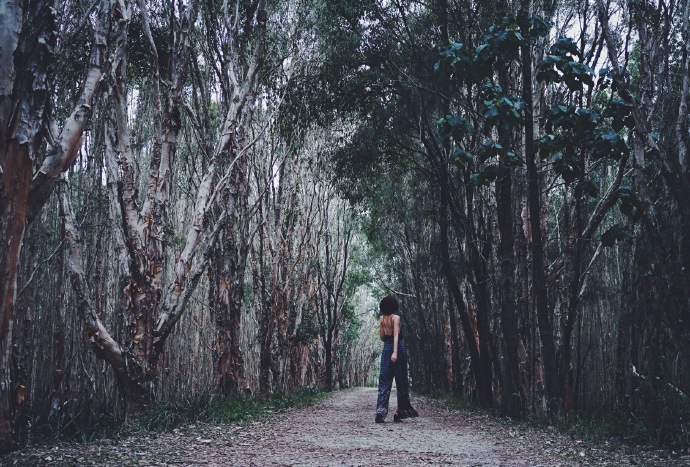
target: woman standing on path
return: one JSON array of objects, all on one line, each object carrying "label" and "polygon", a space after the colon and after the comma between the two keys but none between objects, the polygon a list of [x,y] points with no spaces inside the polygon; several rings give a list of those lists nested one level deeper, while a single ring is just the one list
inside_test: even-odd
[{"label": "woman standing on path", "polygon": [[376,416],[375,421],[379,423],[383,423],[388,412],[388,408],[393,379],[396,381],[398,409],[394,415],[394,421],[399,422],[405,418],[418,417],[417,413],[410,403],[408,377],[407,373],[408,357],[406,346],[400,337],[400,316],[396,314],[399,308],[398,300],[392,296],[385,296],[380,303],[380,309],[381,315],[379,320],[381,340],[385,342],[381,358]]}]

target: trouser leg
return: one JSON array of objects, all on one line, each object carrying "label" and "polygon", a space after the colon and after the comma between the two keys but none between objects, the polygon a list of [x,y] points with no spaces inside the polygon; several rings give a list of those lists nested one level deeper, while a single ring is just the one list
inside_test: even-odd
[{"label": "trouser leg", "polygon": [[392,348],[388,350],[388,346],[385,346],[381,356],[381,360],[378,390],[377,408],[376,413],[385,417],[388,412],[389,400],[394,377],[394,373],[390,359],[392,352]]},{"label": "trouser leg", "polygon": [[408,365],[408,355],[404,344],[400,346],[398,351],[399,357],[395,365],[395,370],[394,375],[396,384],[397,394],[398,409],[406,410],[411,406],[409,396],[409,383],[407,371]]}]

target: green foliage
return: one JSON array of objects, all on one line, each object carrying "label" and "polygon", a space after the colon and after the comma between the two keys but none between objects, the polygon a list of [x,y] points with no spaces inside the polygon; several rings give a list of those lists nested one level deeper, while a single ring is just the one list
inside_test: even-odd
[{"label": "green foliage", "polygon": [[537,37],[546,37],[548,34],[552,26],[551,24],[539,15],[533,15],[530,19],[529,29],[528,33],[528,37],[532,38]]},{"label": "green foliage", "polygon": [[317,386],[308,386],[306,387],[297,388],[287,393],[279,392],[274,392],[267,401],[267,408],[270,409],[277,410],[291,408],[298,408],[312,405],[321,401],[326,397],[326,393],[322,392]]},{"label": "green foliage", "polygon": [[208,418],[208,412],[213,400],[209,394],[202,394],[193,398],[171,403],[155,404],[148,406],[142,415],[134,420],[124,430],[154,432],[167,432],[184,425]]},{"label": "green foliage", "polygon": [[[499,24],[491,25],[480,38],[480,43],[474,50],[459,42],[452,43],[440,50],[440,58],[434,68],[437,73],[446,74],[457,86],[479,86],[478,110],[482,121],[482,132],[489,137],[494,128],[516,129],[523,125],[527,109],[520,95],[505,90],[494,82],[496,71],[503,69],[508,62],[520,60],[520,48],[534,38],[547,35],[550,25],[540,17],[534,16],[528,21],[520,19],[521,27],[513,17],[505,16]],[[478,165],[479,171],[470,175],[470,181],[477,186],[488,186],[494,181],[504,176],[511,167],[521,166],[524,161],[511,151],[489,138],[476,153],[478,162],[484,164],[495,158],[497,163],[492,162],[484,166]],[[580,55],[573,42],[567,39],[561,39],[552,46],[550,64],[544,64],[542,74],[550,76],[552,80],[563,80],[593,84],[593,72],[578,62],[574,62],[574,58]],[[466,138],[474,134],[475,129],[467,119],[461,116],[447,115],[438,121],[439,130],[442,137],[451,139],[458,146],[451,154],[450,159],[459,169],[470,168],[474,158],[466,145]],[[582,126],[587,120],[598,116],[584,111],[578,112],[566,106],[558,106],[550,111],[557,127],[561,124],[569,124],[572,116],[574,125]],[[562,157],[555,167],[560,173],[573,180],[577,177],[578,171],[574,170],[575,161]],[[560,135],[542,139],[548,151],[560,149],[567,141]],[[583,186],[586,193],[593,194],[596,190],[589,186]],[[549,66],[558,70],[549,71]],[[566,115],[559,116],[558,111]]]},{"label": "green foliage", "polygon": [[[151,75],[151,58],[149,54],[149,49],[148,42],[144,35],[142,23],[139,17],[135,16],[130,24],[128,35],[129,42],[128,55],[127,71],[129,78],[132,82],[138,82]],[[166,70],[169,65],[171,57],[171,47],[168,40],[169,32],[166,28],[152,23],[151,28],[151,33],[157,49],[160,70]]]},{"label": "green foliage", "polygon": [[320,401],[326,396],[318,388],[310,386],[303,388],[298,388],[288,393],[278,392],[273,393],[267,400],[263,401],[256,399],[240,397],[211,403],[207,409],[207,414],[203,420],[215,423],[223,423],[230,424],[273,415],[275,411],[289,408],[309,406]]},{"label": "green foliage", "polygon": [[121,425],[110,413],[104,413],[98,415],[93,423],[85,428],[78,419],[61,419],[57,418],[53,421],[44,426],[38,426],[35,433],[36,438],[44,439],[50,442],[75,441],[86,444],[95,443],[102,439],[117,436],[121,430]]},{"label": "green foliage", "polygon": [[484,132],[488,135],[493,127],[503,124],[509,127],[515,127],[524,123],[524,117],[525,105],[521,98],[517,95],[512,93],[504,93],[501,87],[491,83],[487,83],[482,86],[480,114],[485,119],[485,127]]},{"label": "green foliage", "polygon": [[560,38],[552,45],[546,58],[539,63],[536,78],[540,81],[555,83],[564,82],[571,92],[580,91],[584,90],[584,85],[594,86],[594,71],[588,66],[581,62],[575,60],[575,58],[581,59],[581,54],[576,44],[569,38]]},{"label": "green foliage", "polygon": [[486,165],[477,173],[470,175],[470,181],[477,186],[488,186],[494,181],[506,175],[510,167],[521,166],[523,162],[513,151],[509,151],[494,140],[485,140],[477,153],[477,157],[480,162],[486,162],[491,159],[494,159],[501,162]]},{"label": "green foliage", "polygon": [[[599,197],[598,189],[589,181],[585,179],[585,157],[590,156],[593,161],[604,160],[618,161],[630,154],[631,149],[622,131],[634,124],[629,106],[617,99],[612,99],[602,114],[592,109],[563,104],[554,105],[545,112],[545,123],[546,133],[536,141],[542,160],[553,156],[553,169],[568,184],[578,181],[574,189],[575,196],[584,196]],[[626,208],[631,207],[632,198],[628,195]]]},{"label": "green foliage", "polygon": [[[440,50],[440,59],[434,66],[435,71],[449,76],[457,85],[470,85],[492,80],[494,71],[509,62],[520,59],[520,49],[529,39],[546,36],[551,26],[540,17],[535,15],[531,19],[529,24],[521,28],[514,17],[508,16],[502,18],[501,23],[489,26],[479,39],[479,45],[474,48],[459,42],[452,42]],[[527,38],[523,34],[522,29],[527,31]]]},{"label": "green foliage", "polygon": [[614,131],[619,132],[625,127],[632,130],[635,126],[635,121],[632,112],[632,107],[621,99],[619,98],[615,98],[610,101],[606,110],[604,113],[604,117],[608,117],[612,118],[611,125]]},{"label": "green foliage", "polygon": [[640,203],[630,185],[622,185],[617,192],[617,197],[620,202],[619,205],[619,211],[626,216],[635,222],[637,222],[641,216]]},{"label": "green foliage", "polygon": [[483,65],[490,70],[495,67],[497,62],[503,63],[518,59],[521,45],[525,42],[525,39],[519,31],[519,27],[512,16],[507,16],[502,19],[501,24],[490,26],[485,34],[481,35],[481,43],[476,49],[476,53],[475,57],[478,65]]},{"label": "green foliage", "polygon": [[631,149],[626,140],[618,133],[614,131],[599,130],[594,133],[594,139],[591,144],[592,150],[592,154],[595,159],[602,159],[608,157],[615,160],[619,160],[623,157],[628,155]]},{"label": "green foliage", "polygon": [[143,415],[131,422],[128,426],[124,427],[126,431],[165,432],[197,422],[225,423],[229,424],[241,422],[270,415],[278,410],[294,407],[303,407],[317,402],[325,396],[315,387],[297,388],[289,393],[275,392],[266,400],[243,397],[236,397],[223,400],[219,400],[209,394],[203,394],[194,398],[173,403],[155,404],[148,407]]},{"label": "green foliage", "polygon": [[447,115],[436,122],[439,126],[441,134],[444,138],[451,137],[457,141],[462,141],[467,136],[473,134],[474,129],[471,123],[466,119],[462,117],[451,115]]}]

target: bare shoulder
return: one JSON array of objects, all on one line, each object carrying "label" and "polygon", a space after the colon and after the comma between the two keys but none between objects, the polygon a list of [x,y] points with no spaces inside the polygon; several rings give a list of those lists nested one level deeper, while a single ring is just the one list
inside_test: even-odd
[{"label": "bare shoulder", "polygon": [[392,317],[393,322],[396,323],[400,323],[401,319],[399,315],[395,314],[393,314]]}]

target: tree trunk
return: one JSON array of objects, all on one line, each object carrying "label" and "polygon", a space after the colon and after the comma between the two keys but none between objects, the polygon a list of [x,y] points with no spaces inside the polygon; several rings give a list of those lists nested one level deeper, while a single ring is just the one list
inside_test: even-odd
[{"label": "tree trunk", "polygon": [[[514,222],[512,174],[507,158],[504,154],[499,162],[505,173],[496,180],[497,210],[497,218],[500,236],[499,251],[501,287],[500,296],[501,301],[502,351],[502,398],[501,413],[505,416],[516,418],[521,417],[522,407],[522,393],[520,389],[517,351],[518,347],[515,283]],[[499,143],[505,148],[510,147],[511,140],[510,128],[499,122]],[[503,90],[508,88],[508,71],[504,66],[499,72],[499,82]]]},{"label": "tree trunk", "polygon": [[4,451],[12,448],[14,395],[12,372],[12,325],[17,283],[17,271],[26,222],[26,200],[28,195],[33,164],[27,153],[26,148],[22,150],[12,141],[3,156],[3,188],[0,201],[0,238],[4,239],[0,243],[0,310],[2,319],[0,333],[0,451]]},{"label": "tree trunk", "polygon": [[632,355],[633,351],[633,326],[636,306],[634,297],[632,280],[633,246],[632,241],[628,240],[619,247],[621,251],[621,273],[622,277],[620,307],[616,353],[616,375],[615,386],[617,395],[614,408],[618,410],[629,410],[632,406],[632,366],[637,363],[633,361]]},{"label": "tree trunk", "polygon": [[240,394],[246,385],[244,381],[244,360],[240,346],[240,328],[242,305],[244,294],[244,278],[246,261],[248,250],[246,243],[248,241],[246,200],[247,195],[246,182],[246,163],[237,163],[232,171],[231,189],[227,189],[224,196],[228,215],[213,253],[209,273],[210,280],[209,301],[215,321],[216,338],[213,346],[214,352],[214,361],[218,381],[217,390],[220,395],[227,396]]},{"label": "tree trunk", "polygon": [[333,340],[332,331],[329,330],[324,340],[325,366],[325,390],[330,392],[333,388],[333,369],[332,354]]},{"label": "tree trunk", "polygon": [[[447,205],[446,201],[446,197],[442,195],[441,209],[439,222],[440,228],[440,253],[443,270],[452,296],[459,313],[465,336],[465,340],[470,354],[470,363],[478,391],[484,380],[481,373],[482,369],[479,351],[470,319],[462,294],[450,262],[450,256],[448,237]],[[451,319],[451,326],[456,327],[454,316]],[[459,346],[457,339],[453,346]],[[453,354],[459,350],[456,347]],[[448,312],[453,315],[453,311]],[[461,378],[461,374],[456,377]]]},{"label": "tree trunk", "polygon": [[541,185],[536,160],[536,152],[534,142],[534,127],[532,79],[532,55],[530,45],[526,44],[522,46],[522,64],[523,100],[525,104],[525,134],[524,138],[528,185],[528,201],[531,242],[529,246],[532,258],[532,279],[534,299],[542,350],[548,410],[553,414],[560,411],[562,402],[558,385],[558,373],[556,357],[556,347],[553,332],[553,325],[548,306],[548,289],[546,276],[545,247],[542,236],[541,213]]},{"label": "tree trunk", "polygon": [[[481,373],[481,380],[478,385],[479,397],[480,404],[485,407],[493,407],[493,369],[490,346],[491,337],[489,315],[491,308],[491,302],[489,288],[489,276],[486,264],[486,258],[490,258],[491,246],[488,240],[479,237],[478,233],[481,229],[481,213],[474,214],[475,207],[472,198],[468,195],[468,217],[473,224],[470,228],[469,243],[470,261],[472,266],[473,278],[472,283],[477,299],[476,317],[480,356]],[[473,189],[468,186],[468,190]],[[480,225],[475,225],[475,221]]]},{"label": "tree trunk", "polygon": [[240,327],[244,285],[244,271],[239,269],[237,264],[238,254],[234,241],[234,234],[228,232],[232,227],[226,224],[224,232],[222,232],[214,250],[209,268],[209,305],[215,320],[216,336],[213,346],[214,362],[217,380],[216,391],[221,396],[231,396],[241,394],[246,385],[244,381],[244,360],[240,345]]},{"label": "tree trunk", "polygon": [[[51,194],[60,173],[71,166],[81,143],[83,130],[90,117],[91,105],[102,71],[106,38],[103,34],[110,11],[108,1],[100,2],[87,71],[81,95],[71,116],[65,121],[58,140],[33,177],[33,169],[42,148],[46,116],[45,108],[49,94],[48,71],[56,42],[55,9],[50,2],[31,4],[25,12],[18,2],[0,1],[0,10],[3,14],[3,21],[0,25],[0,77],[0,236],[3,240],[0,246],[0,451],[11,447],[13,393],[11,366],[12,321],[16,296],[17,270],[26,223],[34,219]],[[13,116],[19,110],[21,114],[19,121],[14,121]]]}]

